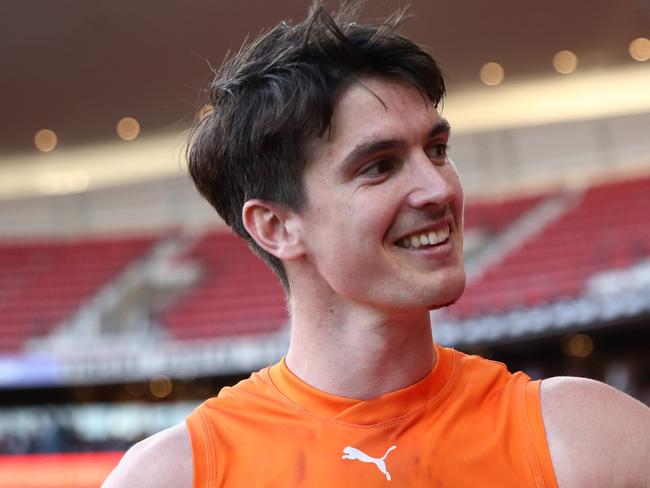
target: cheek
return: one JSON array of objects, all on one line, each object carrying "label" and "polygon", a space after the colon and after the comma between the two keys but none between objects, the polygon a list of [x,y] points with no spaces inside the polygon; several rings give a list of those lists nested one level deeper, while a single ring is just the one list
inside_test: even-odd
[{"label": "cheek", "polygon": [[455,197],[453,203],[453,207],[459,228],[462,228],[462,226],[464,215],[464,191],[460,177],[452,161],[450,160],[448,180],[453,190]]},{"label": "cheek", "polygon": [[347,208],[334,210],[326,215],[322,215],[321,225],[317,225],[312,236],[312,244],[311,249],[314,261],[321,275],[336,291],[345,295],[355,294],[351,288],[357,288],[360,284],[360,277],[364,276],[364,283],[381,268],[385,228],[376,220],[377,216],[358,207],[355,211]]}]

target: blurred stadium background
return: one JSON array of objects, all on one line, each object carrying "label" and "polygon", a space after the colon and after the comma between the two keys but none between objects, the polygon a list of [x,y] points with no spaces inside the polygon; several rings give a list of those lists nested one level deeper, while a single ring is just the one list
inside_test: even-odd
[{"label": "blurred stadium background", "polygon": [[[272,273],[229,233],[191,187],[183,162],[185,130],[200,113],[211,66],[219,66],[228,50],[237,50],[243,39],[284,18],[303,18],[307,0],[218,2],[126,1],[101,2],[28,0],[3,4],[0,20],[2,119],[0,134],[0,487],[97,487],[129,444],[180,421],[202,400],[282,356],[289,342],[283,294]],[[466,186],[466,252],[470,280],[465,296],[452,308],[434,313],[434,336],[440,343],[502,361],[535,377],[577,375],[598,378],[650,404],[650,0],[439,2],[414,0],[404,32],[428,48],[447,74],[449,93],[442,112],[454,127],[450,150]],[[364,14],[370,19],[387,14],[404,2],[371,1]]]}]

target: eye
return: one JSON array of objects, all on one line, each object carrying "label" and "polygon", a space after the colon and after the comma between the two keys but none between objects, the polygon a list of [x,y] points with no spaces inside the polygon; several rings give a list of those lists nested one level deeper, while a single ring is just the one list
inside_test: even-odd
[{"label": "eye", "polygon": [[434,161],[434,163],[444,163],[447,158],[447,154],[450,149],[450,145],[443,143],[434,143],[427,147],[426,152],[430,159]]},{"label": "eye", "polygon": [[360,174],[364,176],[371,177],[380,176],[389,173],[394,169],[395,165],[393,161],[386,159],[381,159],[374,162],[368,165],[360,171]]}]

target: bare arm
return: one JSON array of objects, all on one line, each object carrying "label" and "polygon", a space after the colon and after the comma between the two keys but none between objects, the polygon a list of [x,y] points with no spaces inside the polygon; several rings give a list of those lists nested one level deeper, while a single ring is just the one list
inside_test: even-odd
[{"label": "bare arm", "polygon": [[605,487],[650,488],[650,409],[635,399],[605,384],[585,378],[557,377],[542,381],[541,392],[542,414],[555,474],[560,488],[586,487]]},{"label": "bare arm", "polygon": [[193,484],[193,461],[189,435],[185,423],[180,423],[136,444],[128,450],[118,465],[104,482],[101,488],[125,488],[129,487],[150,488],[191,488]]}]

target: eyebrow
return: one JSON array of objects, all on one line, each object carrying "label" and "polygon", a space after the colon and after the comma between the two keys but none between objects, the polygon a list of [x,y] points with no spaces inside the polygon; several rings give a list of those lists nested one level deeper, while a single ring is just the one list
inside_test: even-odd
[{"label": "eyebrow", "polygon": [[[370,141],[360,143],[353,148],[345,157],[340,166],[345,169],[349,168],[355,162],[369,155],[389,149],[406,146],[405,140],[400,139],[384,139],[380,140]],[[451,127],[447,120],[443,119],[433,126],[429,133],[427,138],[430,139],[442,133],[450,133]]]},{"label": "eyebrow", "polygon": [[446,119],[443,118],[442,120],[433,127],[429,135],[429,138],[432,138],[441,133],[450,133],[451,131],[451,127],[449,123]]}]

